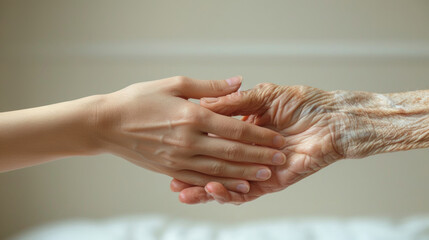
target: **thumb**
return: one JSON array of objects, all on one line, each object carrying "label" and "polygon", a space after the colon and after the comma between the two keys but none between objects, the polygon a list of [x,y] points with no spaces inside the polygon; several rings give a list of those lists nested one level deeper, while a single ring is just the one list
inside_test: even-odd
[{"label": "thumb", "polygon": [[242,81],[242,76],[237,76],[224,80],[201,80],[193,79],[185,77],[175,77],[172,79],[178,83],[174,85],[174,91],[177,92],[180,97],[188,98],[192,98],[199,99],[203,97],[213,97],[224,96],[233,92],[237,91],[241,85]]},{"label": "thumb", "polygon": [[266,99],[257,88],[245,91],[239,92],[235,92],[229,95],[216,98],[201,98],[200,105],[212,111],[220,114],[229,116],[244,115],[255,115],[262,114],[267,108]]}]

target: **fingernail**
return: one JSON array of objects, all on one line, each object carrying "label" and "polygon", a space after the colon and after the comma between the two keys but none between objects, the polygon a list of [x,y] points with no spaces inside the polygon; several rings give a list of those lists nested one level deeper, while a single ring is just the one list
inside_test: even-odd
[{"label": "fingernail", "polygon": [[257,180],[258,179],[265,180],[269,178],[271,176],[271,172],[267,169],[259,169],[256,175]]},{"label": "fingernail", "polygon": [[231,86],[235,86],[241,83],[242,79],[242,77],[241,76],[237,76],[235,77],[231,77],[233,78],[226,79],[226,82]]},{"label": "fingernail", "polygon": [[279,148],[283,146],[284,144],[284,137],[279,135],[277,135],[276,137],[275,135],[273,142],[274,146]]},{"label": "fingernail", "polygon": [[249,192],[249,187],[245,184],[240,184],[236,187],[239,192],[245,193]]},{"label": "fingernail", "polygon": [[286,160],[286,156],[282,153],[278,152],[279,153],[274,154],[272,161],[272,163],[282,165],[280,164],[284,164]]},{"label": "fingernail", "polygon": [[208,98],[203,98],[202,100],[207,103],[214,103],[218,101],[220,99],[218,98],[206,97]]},{"label": "fingernail", "polygon": [[210,194],[213,192],[206,186],[205,187],[205,191]]}]

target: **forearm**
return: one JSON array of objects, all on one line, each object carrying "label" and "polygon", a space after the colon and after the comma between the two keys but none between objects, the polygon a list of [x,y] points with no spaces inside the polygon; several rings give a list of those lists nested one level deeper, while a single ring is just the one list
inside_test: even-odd
[{"label": "forearm", "polygon": [[0,171],[6,171],[33,165],[60,158],[78,155],[87,155],[96,154],[98,147],[91,126],[95,117],[95,108],[99,99],[95,96],[41,107],[22,110],[0,113]]},{"label": "forearm", "polygon": [[340,142],[339,146],[344,152],[346,157],[354,158],[359,157],[364,157],[373,154],[406,150],[429,147],[429,91],[421,91],[387,94],[381,94],[362,92],[352,92],[336,91],[335,95],[338,102],[338,109],[347,116],[345,121],[337,126]]},{"label": "forearm", "polygon": [[390,101],[390,106],[388,106],[387,115],[392,125],[392,129],[390,129],[388,138],[385,138],[388,143],[390,139],[390,144],[385,148],[385,152],[397,151],[429,147],[429,90],[422,91],[387,94],[383,95]]}]

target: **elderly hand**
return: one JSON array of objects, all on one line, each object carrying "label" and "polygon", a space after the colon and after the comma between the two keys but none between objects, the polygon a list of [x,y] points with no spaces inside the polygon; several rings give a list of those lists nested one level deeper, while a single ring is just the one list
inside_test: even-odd
[{"label": "elderly hand", "polygon": [[215,182],[207,184],[205,188],[192,186],[175,179],[171,182],[171,189],[176,192],[181,191],[179,198],[182,202],[190,204],[204,202],[215,199],[220,202],[229,202],[238,204],[255,199],[265,194],[279,191],[333,163],[340,159],[349,158],[361,158],[372,154],[394,150],[395,146],[381,136],[392,136],[384,133],[377,129],[392,129],[392,123],[387,121],[381,121],[390,110],[385,110],[387,96],[372,93],[339,91],[329,92],[314,88],[302,86],[279,86],[272,84],[262,84],[251,90],[217,98],[205,98],[201,100],[201,105],[217,113],[228,115],[249,115],[244,121],[275,130],[283,135],[286,143],[282,150],[288,159],[284,165],[271,167],[272,175],[269,180],[260,182],[251,182],[249,192],[245,194],[229,192],[220,184]]},{"label": "elderly hand", "polygon": [[[212,181],[220,182],[229,190],[246,193],[249,189],[249,183],[245,180],[260,181],[268,179],[271,175],[270,169],[265,165],[282,165],[286,160],[284,154],[274,148],[281,147],[284,143],[283,137],[274,131],[235,119],[215,113],[197,104],[188,101],[189,98],[213,97],[225,95],[237,91],[241,83],[241,78],[237,77],[226,80],[208,81],[196,80],[183,77],[174,77],[167,79],[135,84],[116,92],[106,95],[98,110],[97,117],[97,134],[102,143],[102,148],[113,154],[120,156],[139,166],[168,175],[186,183],[199,186],[203,186]],[[210,135],[216,135],[222,138],[213,137]],[[256,143],[257,145],[245,144]]]}]

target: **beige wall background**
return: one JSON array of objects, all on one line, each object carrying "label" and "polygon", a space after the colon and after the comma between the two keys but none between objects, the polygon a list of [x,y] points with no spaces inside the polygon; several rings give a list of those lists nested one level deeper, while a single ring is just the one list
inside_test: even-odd
[{"label": "beige wall background", "polygon": [[[429,1],[332,1],[112,1],[47,1],[0,1],[0,112],[48,104],[116,90],[135,82],[152,80],[177,75],[184,75],[204,79],[218,79],[240,74],[245,77],[244,88],[250,88],[261,81],[287,85],[310,85],[327,90],[344,89],[380,92],[394,92],[429,88]],[[114,156],[75,157],[21,170],[0,174],[0,238],[40,224],[71,218],[103,218],[125,215],[158,214],[195,219],[229,222],[266,218],[320,216],[344,217],[359,216],[386,216],[395,218],[429,213],[429,149],[374,156],[366,159],[341,161],[283,191],[241,206],[210,204],[189,207],[178,202],[177,195],[169,190],[169,178],[142,169]]]}]

